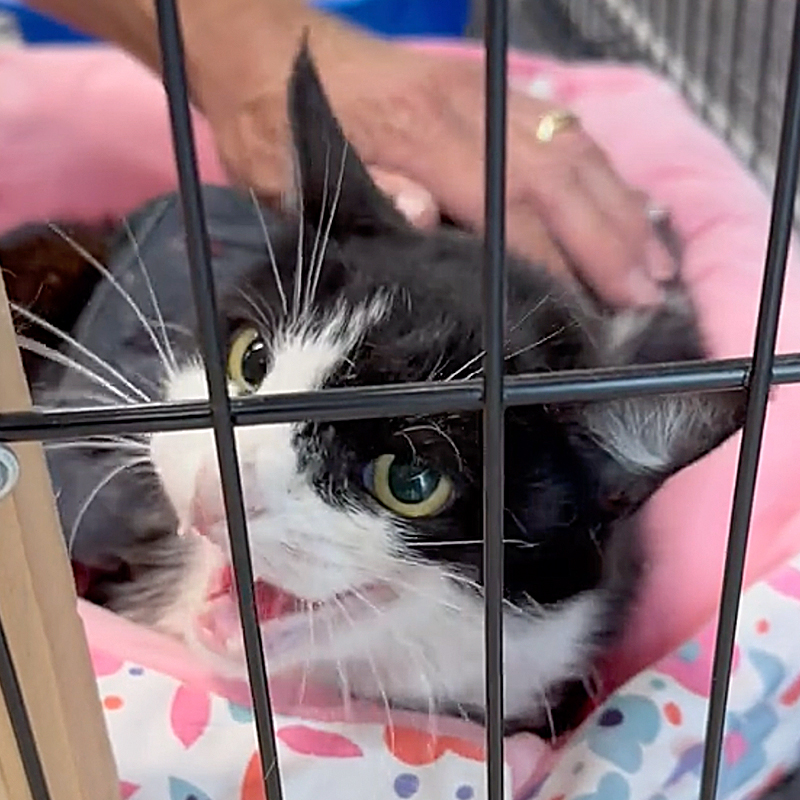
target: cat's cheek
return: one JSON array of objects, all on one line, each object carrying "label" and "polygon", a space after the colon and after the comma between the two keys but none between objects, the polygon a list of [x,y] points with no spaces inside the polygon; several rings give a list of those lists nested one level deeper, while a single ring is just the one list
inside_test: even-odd
[{"label": "cat's cheek", "polygon": [[179,518],[180,526],[184,527],[189,524],[192,502],[196,489],[197,477],[201,472],[210,455],[214,456],[214,445],[213,436],[210,431],[186,431],[184,432],[168,432],[153,434],[150,444],[151,458],[166,494]]}]

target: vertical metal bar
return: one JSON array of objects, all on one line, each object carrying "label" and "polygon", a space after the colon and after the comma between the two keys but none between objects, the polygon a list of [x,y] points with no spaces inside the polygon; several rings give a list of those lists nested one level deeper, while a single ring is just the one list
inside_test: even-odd
[{"label": "vertical metal bar", "polygon": [[750,166],[756,168],[763,153],[766,125],[766,111],[769,107],[770,49],[770,43],[776,19],[776,0],[766,0],[759,46],[759,56],[758,77],[756,85],[755,106],[753,114],[752,136],[753,148],[750,161]]},{"label": "vertical metal bar", "polygon": [[692,15],[690,14],[689,3],[692,0],[672,0],[678,5],[676,39],[676,53],[680,60],[681,66],[679,80],[679,88],[685,93],[690,79],[691,69],[689,54],[690,47],[689,46],[690,30],[692,25]]},{"label": "vertical metal bar", "polygon": [[[721,18],[720,9],[720,0],[707,0],[708,4],[705,20],[705,27],[702,33],[702,44],[701,48],[703,60],[702,70],[705,89],[703,112],[706,118],[710,117],[711,106],[718,93],[716,84],[719,71],[720,49],[721,51],[719,32]],[[698,63],[698,73],[701,67]]]},{"label": "vertical metal bar", "polygon": [[214,432],[228,525],[232,560],[236,583],[261,761],[267,796],[272,800],[281,800],[282,794],[260,628],[258,624],[253,584],[252,564],[247,538],[242,489],[221,344],[218,329],[218,316],[210,256],[210,248],[198,175],[183,56],[183,44],[175,0],[156,0],[164,84],[167,93],[191,270],[191,283],[200,328]]},{"label": "vertical metal bar", "polygon": [[725,106],[728,114],[725,135],[726,139],[730,141],[738,123],[740,102],[742,92],[739,83],[740,72],[739,67],[739,60],[742,56],[744,41],[745,24],[746,16],[744,12],[746,0],[737,0],[733,5],[733,19],[732,23],[733,29],[731,47],[731,56],[727,87],[725,94]]},{"label": "vertical metal bar", "polygon": [[13,663],[4,628],[0,619],[0,686],[19,750],[21,761],[33,800],[50,800],[51,796],[47,784],[35,739],[24,701],[21,689]]},{"label": "vertical metal bar", "polygon": [[483,563],[485,595],[485,660],[488,784],[488,800],[502,800],[504,780],[503,724],[504,708],[502,597],[503,593],[504,445],[504,413],[503,380],[504,371],[505,231],[507,63],[508,37],[508,15],[507,0],[489,0],[485,32],[486,56],[485,256],[483,293],[484,387],[483,433],[484,521]]},{"label": "vertical metal bar", "polygon": [[774,356],[788,250],[790,241],[800,162],[800,10],[796,6],[789,78],[782,126],[777,175],[775,185],[768,247],[756,335],[745,426],[740,450],[723,584],[708,716],[701,788],[701,800],[714,800],[716,796],[737,619],[754,493]]}]

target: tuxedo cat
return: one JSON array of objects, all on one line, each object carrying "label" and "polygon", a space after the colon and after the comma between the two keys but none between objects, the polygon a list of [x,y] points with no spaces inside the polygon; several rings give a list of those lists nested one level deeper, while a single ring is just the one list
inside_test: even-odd
[{"label": "tuxedo cat", "polygon": [[[356,696],[394,705],[482,718],[484,710],[481,419],[478,413],[446,413],[398,418],[239,427],[237,439],[264,644],[271,671],[299,668]],[[230,394],[259,397],[319,389],[458,380],[482,375],[481,239],[449,226],[427,233],[412,228],[377,189],[332,114],[306,48],[298,55],[288,97],[298,177],[296,210],[275,211],[232,189],[204,187]],[[505,415],[505,718],[508,728],[552,729],[570,725],[569,700],[591,673],[592,664],[623,625],[641,567],[635,512],[670,476],[718,446],[743,423],[744,392],[736,391],[510,408]],[[100,437],[48,445],[47,455],[71,558],[94,571],[86,596],[131,618],[178,633],[230,662],[242,663],[236,646],[215,647],[207,636],[209,615],[232,611],[234,600],[228,584],[206,599],[211,566],[198,543],[210,541],[228,553],[226,524],[211,432],[198,430]],[[17,320],[36,402],[47,408],[207,398],[179,201],[170,194],[137,211],[103,244],[104,264],[91,246],[61,228],[17,233],[14,246],[34,238],[75,251],[98,272],[84,308],[62,336],[18,302]],[[505,368],[510,375],[615,365],[702,359],[705,354],[690,298],[677,281],[660,309],[612,311],[581,290],[565,289],[542,268],[508,256]]]}]

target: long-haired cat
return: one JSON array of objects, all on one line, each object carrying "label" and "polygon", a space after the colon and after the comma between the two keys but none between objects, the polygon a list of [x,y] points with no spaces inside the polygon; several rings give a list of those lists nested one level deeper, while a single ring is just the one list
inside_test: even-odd
[{"label": "long-haired cat", "polygon": [[[271,671],[300,667],[360,698],[481,718],[484,708],[483,647],[481,422],[478,413],[446,413],[398,418],[239,427],[237,438],[265,649]],[[481,375],[483,246],[477,237],[450,227],[424,233],[409,226],[373,184],[331,112],[306,48],[299,53],[291,83],[289,109],[298,174],[297,211],[276,212],[233,190],[207,186],[204,191],[231,395],[263,396],[318,389],[457,380]],[[505,718],[509,728],[570,724],[550,718],[589,674],[593,663],[624,622],[640,568],[635,512],[665,480],[721,443],[743,424],[744,392],[736,391],[510,408],[505,415]],[[206,601],[206,567],[198,533],[227,552],[226,526],[212,436],[207,430],[99,437],[48,445],[48,459],[71,558],[95,571],[87,596],[134,619],[206,642],[198,620],[234,607],[229,587]],[[84,308],[66,336],[47,330],[49,344],[35,340],[36,315],[17,304],[20,341],[35,357],[28,365],[38,405],[53,408],[207,397],[178,198],[174,194],[149,204],[126,220],[107,247],[105,266],[62,228],[24,234],[77,252],[99,272]],[[676,281],[661,309],[611,312],[580,290],[565,289],[542,269],[509,255],[505,342],[508,375],[705,357],[686,287]],[[241,653],[223,647],[216,654],[236,661]]]}]

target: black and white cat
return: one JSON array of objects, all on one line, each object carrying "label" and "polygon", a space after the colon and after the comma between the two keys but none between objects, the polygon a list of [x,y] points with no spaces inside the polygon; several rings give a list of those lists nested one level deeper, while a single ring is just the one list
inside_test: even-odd
[{"label": "black and white cat", "polygon": [[[483,648],[481,423],[478,413],[452,413],[394,419],[240,427],[237,437],[265,648],[271,672],[299,666],[357,696],[409,707],[481,716],[484,708]],[[263,396],[335,387],[457,380],[482,374],[481,285],[483,249],[479,238],[448,227],[426,234],[410,227],[373,184],[333,117],[305,48],[296,63],[289,96],[301,213],[276,213],[232,189],[204,188],[231,394]],[[593,662],[623,623],[640,568],[635,512],[668,477],[720,444],[743,424],[743,391],[512,408],[506,414],[505,557],[505,716],[508,726],[550,727],[550,714],[589,673]],[[135,619],[196,639],[210,568],[190,531],[201,533],[227,551],[227,537],[212,434],[195,430],[55,443],[47,451],[67,543],[73,559],[98,571],[88,596]],[[206,398],[178,199],[172,194],[133,214],[112,245],[104,274],[53,363],[33,369],[36,402],[48,407]],[[506,367],[509,375],[609,365],[700,359],[705,356],[691,304],[679,282],[659,310],[613,312],[559,285],[542,268],[508,257]],[[26,328],[20,342],[39,354],[52,355]],[[36,320],[18,308],[21,326]]]}]

